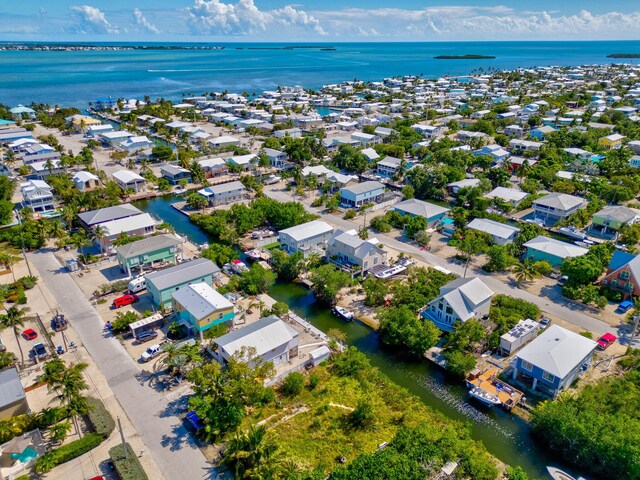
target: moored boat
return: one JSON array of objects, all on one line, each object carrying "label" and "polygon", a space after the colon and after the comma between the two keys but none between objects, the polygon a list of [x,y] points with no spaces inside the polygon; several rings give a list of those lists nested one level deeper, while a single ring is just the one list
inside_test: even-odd
[{"label": "moored boat", "polygon": [[348,321],[352,321],[354,318],[354,313],[347,309],[343,307],[339,306],[335,306],[333,309],[334,314],[335,314],[341,318]]},{"label": "moored boat", "polygon": [[555,467],[547,466],[547,470],[550,476],[555,480],[587,480],[582,477],[575,478],[569,474]]},{"label": "moored boat", "polygon": [[486,405],[491,406],[499,405],[502,403],[498,397],[478,387],[474,387],[469,392],[471,396]]},{"label": "moored boat", "polygon": [[248,250],[245,253],[247,259],[254,261],[262,260],[263,258],[263,254],[262,250],[255,248],[254,249]]}]

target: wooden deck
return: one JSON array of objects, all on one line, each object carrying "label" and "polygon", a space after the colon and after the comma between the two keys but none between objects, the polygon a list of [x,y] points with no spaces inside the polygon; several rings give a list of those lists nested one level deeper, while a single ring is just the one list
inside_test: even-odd
[{"label": "wooden deck", "polygon": [[510,410],[521,401],[524,396],[523,392],[518,390],[497,378],[500,371],[498,368],[492,367],[481,373],[477,370],[471,372],[466,380],[469,387],[477,387],[489,393],[498,397],[504,407]]}]

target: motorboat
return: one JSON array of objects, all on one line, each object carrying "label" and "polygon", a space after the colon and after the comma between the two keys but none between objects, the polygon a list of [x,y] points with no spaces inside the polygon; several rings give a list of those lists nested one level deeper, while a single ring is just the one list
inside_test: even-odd
[{"label": "motorboat", "polygon": [[381,271],[375,274],[375,277],[379,279],[386,279],[398,274],[406,270],[407,268],[406,266],[402,265],[396,265],[394,266],[389,268]]},{"label": "motorboat", "polygon": [[491,406],[499,405],[502,403],[499,398],[495,395],[488,392],[478,387],[474,387],[469,392],[471,396],[486,405]]},{"label": "motorboat", "polygon": [[258,261],[263,259],[263,251],[259,249],[255,248],[246,251],[245,254],[248,260],[254,261]]},{"label": "motorboat", "polygon": [[555,467],[547,466],[547,470],[550,476],[555,480],[587,480],[582,477],[575,478],[567,473]]},{"label": "motorboat", "polygon": [[334,314],[347,321],[352,321],[354,318],[354,313],[347,309],[343,307],[339,306],[336,305],[333,309]]},{"label": "motorboat", "polygon": [[572,226],[565,227],[558,228],[558,232],[570,238],[579,240],[583,241],[587,239],[587,235],[579,231],[578,227]]}]

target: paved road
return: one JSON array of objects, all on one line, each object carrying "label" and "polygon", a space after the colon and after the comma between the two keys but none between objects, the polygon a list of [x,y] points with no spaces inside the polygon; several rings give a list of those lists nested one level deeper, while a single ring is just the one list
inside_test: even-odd
[{"label": "paved road", "polygon": [[[480,270],[468,270],[467,275],[479,276],[495,293],[508,295],[534,303],[544,312],[558,317],[599,335],[616,329],[605,322],[585,313],[584,309],[579,306],[563,300],[555,301],[543,296],[537,296],[519,288],[514,284],[508,284]],[[381,243],[398,251],[410,254],[430,265],[442,267],[461,276],[464,272],[464,266],[450,262],[446,259],[386,235],[375,232],[375,236]],[[335,215],[325,214],[320,210],[309,206],[305,204],[305,208],[312,213],[320,215],[323,220],[335,227],[346,229],[358,229],[362,227],[364,218],[359,215],[355,222],[347,220]],[[278,201],[292,201],[291,192],[264,188],[264,194]],[[368,220],[378,213],[372,212],[367,215]]]},{"label": "paved road", "polygon": [[28,255],[29,259],[37,268],[40,278],[44,280],[62,310],[73,325],[85,346],[106,378],[112,390],[146,445],[166,480],[194,480],[214,477],[214,471],[201,452],[195,446],[191,437],[176,415],[184,405],[180,398],[170,401],[162,394],[150,387],[131,357],[120,343],[114,337],[104,337],[102,331],[103,321],[71,277],[67,274],[51,251],[45,249]]}]

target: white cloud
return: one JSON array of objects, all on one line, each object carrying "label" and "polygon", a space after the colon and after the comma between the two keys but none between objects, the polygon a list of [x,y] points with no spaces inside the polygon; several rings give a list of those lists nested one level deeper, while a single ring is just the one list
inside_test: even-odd
[{"label": "white cloud", "polygon": [[154,25],[148,21],[141,10],[136,7],[133,12],[134,22],[136,26],[140,27],[140,29],[147,33],[158,34],[160,33],[159,29]]},{"label": "white cloud", "polygon": [[72,33],[93,34],[100,34],[119,33],[118,27],[111,24],[106,18],[105,14],[99,9],[95,7],[87,5],[83,5],[81,6],[74,6],[70,7],[71,11],[74,12],[74,22],[70,25],[69,29]]},{"label": "white cloud", "polygon": [[227,35],[254,35],[263,33],[278,34],[282,32],[299,31],[313,32],[318,35],[326,34],[318,19],[304,11],[291,6],[270,10],[261,10],[255,5],[254,0],[239,0],[235,3],[225,3],[219,0],[195,0],[194,5],[187,9],[188,17],[188,24],[192,32],[196,34]]}]

